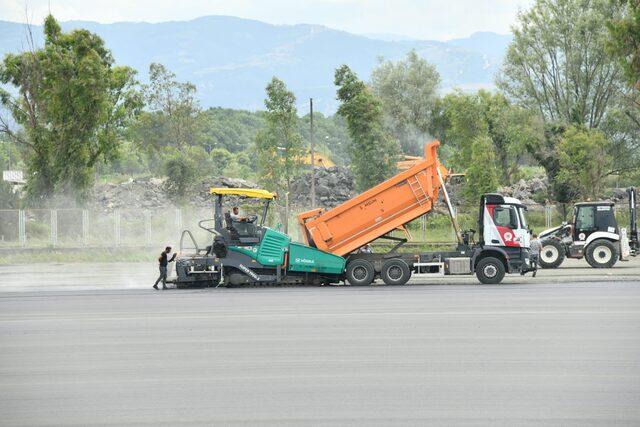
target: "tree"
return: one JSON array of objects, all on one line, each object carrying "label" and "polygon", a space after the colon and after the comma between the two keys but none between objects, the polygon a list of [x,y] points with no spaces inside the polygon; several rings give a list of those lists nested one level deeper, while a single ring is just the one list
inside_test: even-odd
[{"label": "tree", "polygon": [[607,27],[610,33],[610,38],[608,46],[611,52],[621,64],[625,72],[628,81],[636,90],[640,90],[640,3],[636,0],[620,0],[626,6],[624,16],[618,17],[613,19],[607,23]]},{"label": "tree", "polygon": [[434,66],[418,56],[414,49],[407,54],[406,59],[396,62],[380,60],[378,66],[373,70],[371,78],[371,86],[375,95],[381,100],[387,126],[393,136],[399,141],[404,152],[411,154],[420,154],[424,141],[424,136],[428,132],[431,120],[431,112],[437,97],[437,93],[440,77]]},{"label": "tree", "polygon": [[619,3],[608,0],[536,0],[532,8],[518,16],[519,25],[513,29],[514,39],[508,49],[498,85],[508,95],[526,107],[539,111],[547,122],[568,123],[598,128],[610,107],[614,105],[621,89],[621,70],[617,63],[611,60],[605,47],[608,36],[605,24],[620,17],[623,9]]},{"label": "tree", "polygon": [[198,171],[193,161],[183,155],[179,154],[165,161],[164,168],[164,172],[167,178],[164,184],[164,190],[168,198],[178,205],[182,205],[190,196],[191,190],[198,176]]},{"label": "tree", "polygon": [[140,134],[155,148],[167,145],[171,145],[181,148],[193,144],[199,134],[201,124],[199,120],[200,107],[196,97],[196,87],[191,83],[177,81],[175,74],[166,69],[162,64],[154,63],[149,66],[149,84],[142,86],[145,100],[150,111],[142,117],[140,125]]},{"label": "tree", "polygon": [[510,97],[524,106],[538,111],[545,123],[544,138],[527,142],[528,152],[536,158],[544,168],[553,186],[556,200],[563,202],[571,200],[574,191],[566,180],[558,181],[562,166],[558,159],[560,142],[566,129],[573,127],[601,130],[609,141],[605,146],[610,159],[608,173],[631,173],[638,168],[640,155],[638,141],[640,123],[637,107],[633,113],[630,107],[637,98],[627,83],[619,61],[612,60],[609,49],[610,35],[606,24],[623,20],[627,11],[624,1],[598,0],[537,0],[532,8],[519,16],[519,26],[514,29],[514,40],[508,50],[498,85]]},{"label": "tree", "polygon": [[212,163],[212,172],[217,175],[222,175],[227,167],[233,159],[233,155],[227,150],[223,148],[214,148],[209,155]]},{"label": "tree", "polygon": [[303,141],[299,133],[297,111],[295,104],[296,100],[295,95],[287,89],[285,83],[274,76],[266,88],[266,94],[265,105],[267,110],[265,116],[267,127],[257,133],[255,141],[260,179],[267,189],[272,190],[290,192],[292,179],[299,173],[301,166],[301,159],[304,152]]},{"label": "tree", "polygon": [[337,95],[341,104],[337,112],[346,119],[350,138],[349,153],[352,160],[351,167],[355,177],[357,188],[362,191],[375,185],[390,177],[396,170],[396,162],[399,152],[399,144],[383,129],[383,118],[380,100],[375,97],[371,91],[348,66],[344,65],[335,70],[335,83],[338,88]]},{"label": "tree", "polygon": [[[638,142],[638,137],[637,133],[640,128],[640,3],[636,0],[619,0],[626,5],[624,16],[606,23],[610,34],[608,46],[611,53],[624,70],[629,90],[625,95],[623,105],[619,107],[615,118],[605,125],[616,129],[604,129],[608,135],[625,135],[619,132],[621,122],[628,122],[626,129],[633,128],[636,134],[630,137],[628,143]],[[636,145],[627,151],[638,153],[640,147]],[[635,156],[633,162],[638,163],[638,156]],[[624,142],[618,145],[625,145]],[[623,113],[627,117],[622,117]]]},{"label": "tree", "polygon": [[598,130],[571,127],[564,132],[558,147],[558,160],[561,168],[557,178],[558,182],[570,189],[569,195],[572,200],[589,198],[594,201],[601,196],[604,185],[604,178],[609,174],[611,158],[608,154],[608,146],[609,142],[605,136]]},{"label": "tree", "polygon": [[135,73],[131,68],[114,66],[111,54],[98,36],[85,30],[76,30],[63,34],[57,21],[50,15],[45,19],[45,47],[18,54],[7,54],[0,66],[0,82],[14,86],[19,94],[13,97],[8,91],[0,90],[0,103],[9,110],[14,120],[23,130],[17,131],[9,125],[8,120],[0,118],[0,131],[22,147],[28,172],[27,191],[33,199],[42,199],[52,195],[57,191],[73,195],[80,201],[84,200],[93,182],[94,167],[99,161],[111,158],[115,153],[124,130],[141,104],[136,89]]},{"label": "tree", "polygon": [[473,143],[478,138],[489,138],[499,168],[498,175],[502,183],[511,184],[519,178],[519,168],[526,153],[525,146],[538,138],[542,130],[536,125],[535,116],[529,111],[512,104],[500,93],[493,94],[482,90],[473,95],[457,91],[437,101],[434,110],[431,132],[442,140],[447,148],[455,150],[452,156],[452,165],[459,169],[465,170],[472,166]]},{"label": "tree", "polygon": [[430,132],[443,142],[443,148],[447,155],[449,163],[458,170],[465,170],[471,164],[471,145],[475,138],[488,136],[488,126],[484,109],[479,96],[456,91],[438,100],[434,106],[433,119]]},{"label": "tree", "polygon": [[471,146],[471,161],[466,171],[466,184],[463,188],[462,193],[464,198],[470,203],[477,202],[482,194],[496,191],[499,184],[496,166],[497,160],[491,139],[487,135],[474,137]]}]

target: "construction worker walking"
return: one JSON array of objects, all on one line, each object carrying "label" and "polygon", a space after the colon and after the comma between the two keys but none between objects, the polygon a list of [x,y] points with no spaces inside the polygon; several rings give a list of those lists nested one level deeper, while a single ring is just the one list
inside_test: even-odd
[{"label": "construction worker walking", "polygon": [[159,271],[160,275],[153,286],[154,289],[158,290],[158,283],[162,280],[162,289],[165,290],[167,289],[166,284],[168,265],[169,262],[173,262],[175,259],[177,254],[175,252],[171,258],[172,259],[168,259],[168,255],[171,251],[172,247],[167,246],[158,259],[159,265]]}]

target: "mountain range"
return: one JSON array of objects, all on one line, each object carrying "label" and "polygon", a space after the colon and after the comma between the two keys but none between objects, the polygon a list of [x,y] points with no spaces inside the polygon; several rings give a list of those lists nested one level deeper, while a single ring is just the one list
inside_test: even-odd
[{"label": "mountain range", "polygon": [[[201,103],[204,107],[218,106],[254,110],[263,108],[264,88],[273,75],[278,76],[295,92],[301,108],[306,108],[308,97],[313,97],[318,110],[325,113],[333,113],[337,107],[333,77],[334,70],[341,64],[348,64],[363,79],[367,79],[380,58],[398,60],[413,48],[422,57],[435,65],[441,76],[441,91],[446,92],[456,88],[467,90],[493,87],[494,76],[499,67],[512,36],[485,32],[475,33],[469,37],[445,42],[413,39],[385,34],[358,35],[321,26],[308,24],[290,25],[274,25],[258,21],[226,16],[208,16],[186,21],[175,21],[158,23],[126,22],[108,24],[80,21],[61,22],[64,31],[76,28],[85,28],[101,36],[119,64],[126,64],[138,70],[140,81],[146,81],[149,63],[158,62],[175,72],[179,80],[190,81],[196,85]],[[23,50],[26,38],[26,25],[0,20],[0,55]],[[37,44],[42,45],[42,26],[33,26],[32,31]]]}]

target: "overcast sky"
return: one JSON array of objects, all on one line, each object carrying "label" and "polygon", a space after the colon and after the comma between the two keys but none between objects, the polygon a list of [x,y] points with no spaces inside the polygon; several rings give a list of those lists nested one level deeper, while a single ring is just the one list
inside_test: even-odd
[{"label": "overcast sky", "polygon": [[23,22],[41,23],[49,9],[58,20],[88,20],[106,23],[121,21],[134,21],[157,22],[171,20],[187,20],[206,15],[229,15],[259,20],[275,24],[292,24],[305,23],[318,24],[359,34],[370,33],[388,33],[423,39],[447,40],[452,38],[465,37],[476,31],[491,31],[504,34],[508,32],[516,17],[518,10],[530,6],[534,0],[178,0],[0,0],[0,20]]}]

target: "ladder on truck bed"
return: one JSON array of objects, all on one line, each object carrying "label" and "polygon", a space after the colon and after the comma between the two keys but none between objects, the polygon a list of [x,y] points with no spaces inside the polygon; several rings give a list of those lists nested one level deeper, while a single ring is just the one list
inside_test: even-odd
[{"label": "ladder on truck bed", "polygon": [[407,183],[408,183],[411,190],[417,201],[420,206],[428,202],[429,197],[424,190],[419,180],[419,176],[423,176],[427,175],[423,172],[412,176],[407,179]]}]

